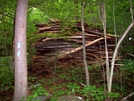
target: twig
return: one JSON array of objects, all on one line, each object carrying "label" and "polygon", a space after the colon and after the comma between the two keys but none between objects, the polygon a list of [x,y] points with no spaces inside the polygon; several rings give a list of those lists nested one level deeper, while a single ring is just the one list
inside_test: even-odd
[{"label": "twig", "polygon": [[134,92],[131,93],[122,99],[121,101],[124,101],[130,97],[134,95]]},{"label": "twig", "polygon": [[129,53],[127,54],[131,56],[134,57],[134,55]]},{"label": "twig", "polygon": [[97,80],[95,80],[95,81],[99,87],[101,87]]},{"label": "twig", "polygon": [[132,21],[134,20],[133,13],[133,8],[132,3],[133,5],[132,0],[129,0],[130,4],[130,9]]},{"label": "twig", "polygon": [[81,85],[85,87],[86,85],[81,82],[80,83]]}]

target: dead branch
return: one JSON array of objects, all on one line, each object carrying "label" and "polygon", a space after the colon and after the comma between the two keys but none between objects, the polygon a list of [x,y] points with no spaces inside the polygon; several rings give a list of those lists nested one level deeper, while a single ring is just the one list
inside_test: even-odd
[{"label": "dead branch", "polygon": [[[60,59],[66,56],[67,55],[74,53],[84,48],[82,47],[84,46],[80,46],[80,47],[74,49],[63,53],[64,54],[60,54],[58,57],[57,55],[57,59]],[[85,43],[85,47],[89,46],[105,38],[102,37],[100,38],[95,40],[91,42],[88,42],[86,45]],[[52,62],[53,61],[54,61],[55,58],[53,57],[48,60]]]},{"label": "dead branch", "polygon": [[130,97],[134,95],[134,92],[131,93],[122,99],[121,101],[125,101]]}]

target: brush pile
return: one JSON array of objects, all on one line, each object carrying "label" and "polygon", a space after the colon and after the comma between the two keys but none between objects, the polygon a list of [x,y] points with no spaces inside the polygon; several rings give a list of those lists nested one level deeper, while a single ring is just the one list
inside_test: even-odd
[{"label": "brush pile", "polygon": [[[49,71],[50,67],[52,69],[57,66],[57,68],[60,67],[71,66],[78,67],[82,67],[83,65],[83,45],[82,40],[81,23],[79,22],[77,22],[75,26],[72,28],[78,29],[71,33],[73,34],[65,37],[51,38],[42,38],[37,41],[34,45],[35,49],[35,53],[33,57],[32,64],[31,68],[34,73],[36,73],[36,75],[40,75],[45,72],[48,71]],[[99,31],[100,30],[90,28],[87,24],[84,24],[85,30],[85,41],[86,53],[86,57],[88,65],[92,65],[99,66],[105,65],[105,44],[103,34],[103,32]],[[36,26],[39,32],[38,33],[38,34],[45,33],[53,33],[53,34],[57,33],[62,34],[60,27],[60,21],[54,21],[56,22],[52,22],[48,25],[44,24],[37,24]],[[109,59],[113,58],[112,57],[115,46],[115,36],[113,35],[107,34],[107,41],[108,47]]]}]

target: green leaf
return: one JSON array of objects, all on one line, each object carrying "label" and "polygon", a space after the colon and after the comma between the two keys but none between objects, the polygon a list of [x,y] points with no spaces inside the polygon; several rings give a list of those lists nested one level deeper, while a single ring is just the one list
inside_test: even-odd
[{"label": "green leaf", "polygon": [[33,99],[34,98],[38,97],[38,93],[34,93],[33,95]]}]

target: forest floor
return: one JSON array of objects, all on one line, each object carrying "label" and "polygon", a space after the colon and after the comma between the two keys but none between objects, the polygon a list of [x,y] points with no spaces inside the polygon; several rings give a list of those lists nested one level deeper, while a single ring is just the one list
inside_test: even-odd
[{"label": "forest floor", "polygon": [[[78,67],[80,68],[74,67],[69,67],[71,66],[67,67],[58,68],[52,68],[51,71],[50,71],[39,76],[33,76],[34,74],[29,73],[28,79],[29,87],[29,91],[32,96],[30,97],[34,98],[34,94],[35,94],[40,97],[43,94],[49,94],[52,96],[47,97],[46,96],[47,100],[40,100],[43,101],[58,101],[58,98],[63,95],[74,95],[79,96],[87,101],[93,101],[93,99],[96,101],[103,101],[105,100],[101,100],[105,98],[104,91],[106,91],[106,81],[104,73],[101,68],[99,68],[89,67],[90,79],[90,83],[91,87],[86,90],[85,85],[84,85],[86,81],[85,76],[85,72],[84,67]],[[119,101],[124,97],[130,93],[133,92],[134,84],[133,80],[128,78],[125,78],[123,74],[122,77],[119,73],[115,72],[113,80],[113,86],[112,91],[115,92],[112,96],[114,100]],[[0,96],[1,101],[12,101],[13,95],[13,89],[10,89],[0,92]],[[93,92],[92,93],[94,92],[94,94],[92,97],[89,93]],[[133,101],[132,98],[128,101]],[[37,101],[35,100],[27,100],[30,101]],[[99,100],[98,96],[101,97],[100,100]],[[42,87],[43,87],[44,90],[42,90],[41,86]],[[40,92],[42,92],[42,94],[40,95]],[[118,92],[119,94],[119,95],[117,94]],[[105,101],[107,101],[106,99]],[[90,90],[92,91],[89,91]],[[33,92],[35,93],[32,93]]]},{"label": "forest floor", "polygon": [[[103,68],[95,67],[89,67],[89,72],[90,82],[91,88],[88,88],[92,91],[86,91],[85,87],[86,81],[84,65],[83,67],[72,67],[68,66],[70,67],[55,68],[51,69],[52,71],[43,75],[37,77],[38,79],[36,83],[34,84],[42,84],[44,88],[48,91],[48,93],[52,95],[51,100],[49,101],[57,101],[58,97],[62,96],[63,95],[76,95],[81,97],[87,101],[93,101],[91,100],[99,101],[103,101],[105,100],[101,100],[106,97],[104,93],[105,90],[105,93],[107,88],[106,81],[105,72],[101,69]],[[115,70],[113,81],[112,93],[113,92],[114,92],[112,98],[113,96],[113,100],[119,101],[128,94],[133,92],[133,89],[130,89],[134,87],[134,85],[133,78],[126,78],[125,75],[121,75],[118,67],[118,70]],[[88,93],[93,93],[94,91],[94,96],[92,96]],[[101,97],[103,98],[99,100],[98,96]],[[133,97],[128,101],[132,101]],[[107,101],[106,98],[105,101]],[[119,93],[119,97],[118,95]],[[36,82],[36,79],[35,80]]]}]

